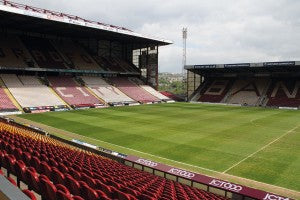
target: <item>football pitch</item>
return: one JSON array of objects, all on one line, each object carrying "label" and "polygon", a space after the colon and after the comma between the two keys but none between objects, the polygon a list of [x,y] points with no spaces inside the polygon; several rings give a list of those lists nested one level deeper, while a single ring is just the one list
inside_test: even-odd
[{"label": "football pitch", "polygon": [[300,111],[229,106],[185,103],[174,103],[170,104],[160,104],[125,107],[114,107],[103,109],[94,109],[63,112],[51,112],[39,114],[25,114],[20,117],[82,136],[82,140],[121,152],[139,156],[168,164],[172,164],[187,169],[210,175],[218,173],[231,175],[274,185],[294,190],[300,191]]}]

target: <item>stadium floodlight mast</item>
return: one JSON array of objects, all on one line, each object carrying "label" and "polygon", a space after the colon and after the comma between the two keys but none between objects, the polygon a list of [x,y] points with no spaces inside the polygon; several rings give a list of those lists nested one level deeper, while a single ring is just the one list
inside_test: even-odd
[{"label": "stadium floodlight mast", "polygon": [[186,64],[186,48],[187,32],[187,28],[183,28],[182,30],[183,44],[183,51],[182,66],[182,73],[184,79],[185,77],[185,71],[184,67]]}]

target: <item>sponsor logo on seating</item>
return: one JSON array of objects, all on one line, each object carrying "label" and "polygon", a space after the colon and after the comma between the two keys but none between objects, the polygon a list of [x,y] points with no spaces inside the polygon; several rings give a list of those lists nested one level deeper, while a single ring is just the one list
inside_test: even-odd
[{"label": "sponsor logo on seating", "polygon": [[194,173],[179,169],[175,168],[171,168],[168,172],[172,174],[178,175],[189,179],[193,178],[195,175]]},{"label": "sponsor logo on seating", "polygon": [[157,163],[149,160],[143,159],[140,159],[136,160],[136,163],[138,163],[151,167],[155,167],[159,164]]},{"label": "sponsor logo on seating", "polygon": [[213,179],[209,184],[211,185],[220,187],[225,189],[228,190],[235,192],[240,192],[243,188],[242,186],[231,183],[224,181]]},{"label": "sponsor logo on seating", "polygon": [[289,200],[289,198],[282,197],[272,194],[270,194],[268,193],[263,200]]}]

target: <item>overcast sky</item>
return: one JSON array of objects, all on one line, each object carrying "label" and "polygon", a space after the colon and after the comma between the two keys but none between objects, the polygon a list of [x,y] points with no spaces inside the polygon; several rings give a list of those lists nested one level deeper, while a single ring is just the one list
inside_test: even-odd
[{"label": "overcast sky", "polygon": [[187,52],[187,64],[233,63],[240,62],[253,62],[270,61],[293,60],[300,60],[300,0],[147,0],[47,0],[14,0],[12,1],[80,16],[84,18],[126,27],[137,32],[162,38],[172,40],[175,44],[160,48],[159,61],[160,72],[181,72],[182,64],[182,35],[181,31],[182,27],[188,27]]}]

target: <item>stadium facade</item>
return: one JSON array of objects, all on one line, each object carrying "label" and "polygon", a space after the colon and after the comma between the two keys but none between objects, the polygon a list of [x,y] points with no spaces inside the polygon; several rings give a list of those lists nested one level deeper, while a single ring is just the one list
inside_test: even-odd
[{"label": "stadium facade", "polygon": [[[0,1],[0,85],[0,113],[5,114],[28,112],[32,113],[50,111],[57,111],[86,108],[98,108],[110,106],[147,104],[167,102],[173,101],[169,98],[156,91],[158,84],[158,54],[160,45],[171,45],[171,41],[145,36],[125,28],[87,20],[80,17],[5,1]],[[289,198],[195,173],[155,162],[134,156],[126,155],[99,148],[80,141],[69,141],[52,135],[35,127],[17,123],[7,118],[0,118],[0,161],[1,165],[0,174],[0,194],[8,199],[35,199],[34,191],[44,199],[73,199],[77,200],[88,199],[159,199],[163,200],[172,199],[280,199],[288,200]],[[201,89],[200,83],[208,83],[210,73],[201,69],[210,69],[218,70],[219,65],[213,65],[206,67],[186,67],[189,71],[189,78],[193,72],[194,91],[189,88],[190,94]],[[20,186],[21,181],[29,187],[21,191],[11,185]],[[244,66],[239,66],[239,70],[244,70]],[[17,177],[15,182],[11,175]]]}]

